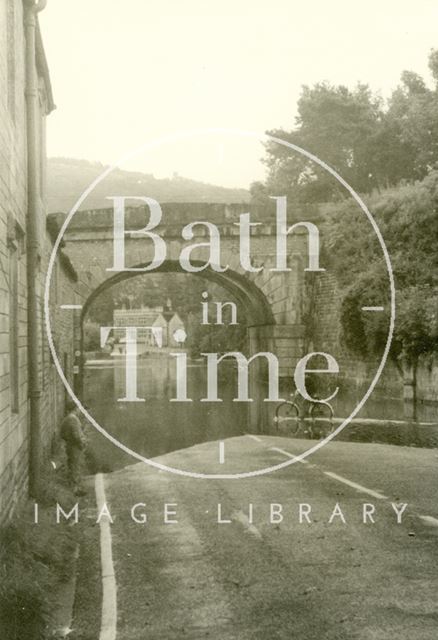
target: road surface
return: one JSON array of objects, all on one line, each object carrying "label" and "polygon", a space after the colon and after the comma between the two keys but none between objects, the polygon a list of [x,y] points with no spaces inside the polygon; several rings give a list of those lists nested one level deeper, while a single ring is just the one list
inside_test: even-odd
[{"label": "road surface", "polygon": [[[203,480],[172,475],[140,463],[103,476],[104,497],[113,523],[104,515],[96,525],[98,510],[90,495],[80,515],[84,531],[78,580],[74,638],[89,640],[98,638],[103,626],[119,640],[176,640],[185,639],[244,640],[289,639],[312,640],[433,640],[438,636],[438,451],[385,445],[333,442],[311,456],[306,463],[298,463],[266,476],[236,480]],[[204,443],[156,459],[175,467],[227,473],[267,466],[289,459],[309,447],[309,441],[249,435],[226,440],[224,464],[218,460],[218,442]],[[116,607],[104,614],[108,589],[103,589],[99,555],[108,553],[102,547],[102,526],[106,526],[110,539]]]}]

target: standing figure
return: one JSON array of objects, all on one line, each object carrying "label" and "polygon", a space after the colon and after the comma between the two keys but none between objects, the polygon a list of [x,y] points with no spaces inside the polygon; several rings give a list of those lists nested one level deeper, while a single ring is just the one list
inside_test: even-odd
[{"label": "standing figure", "polygon": [[86,495],[82,485],[82,468],[84,451],[86,444],[86,438],[82,428],[81,422],[78,416],[79,409],[73,401],[69,400],[66,405],[67,413],[61,424],[61,437],[64,441],[65,445],[69,475],[75,495]]}]

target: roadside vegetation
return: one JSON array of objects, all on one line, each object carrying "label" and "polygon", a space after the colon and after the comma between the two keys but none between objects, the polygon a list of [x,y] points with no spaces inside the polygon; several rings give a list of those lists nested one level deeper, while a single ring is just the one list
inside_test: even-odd
[{"label": "roadside vegetation", "polygon": [[[432,170],[423,180],[386,190],[368,199],[368,204],[380,228],[390,256],[396,285],[396,321],[390,356],[401,372],[414,376],[420,357],[432,355],[438,351],[438,254],[436,250],[436,239],[438,235],[438,170]],[[363,314],[361,307],[382,304],[382,300],[388,301],[388,276],[383,257],[371,253],[370,248],[364,242],[360,231],[354,236],[345,237],[342,232],[342,217],[352,206],[352,202],[345,202],[338,208],[335,223],[330,229],[331,252],[336,258],[333,263],[339,282],[355,280],[345,291],[342,306],[341,318],[346,344],[349,348],[363,356],[370,353],[382,353],[387,335],[388,314]],[[361,217],[361,223],[367,223]]]},{"label": "roadside vegetation", "polygon": [[[267,133],[306,149],[333,167],[362,197],[376,220],[390,255],[394,272],[396,292],[396,325],[390,355],[404,379],[412,385],[414,405],[416,398],[416,375],[419,359],[433,358],[438,351],[438,51],[433,49],[429,57],[430,77],[427,81],[411,71],[403,71],[399,84],[386,102],[366,84],[359,84],[353,89],[322,82],[312,87],[304,86],[297,107],[298,113],[292,131],[276,130]],[[361,307],[388,303],[388,276],[382,253],[364,215],[336,180],[308,159],[274,142],[266,144],[267,180],[263,183],[254,183],[251,188],[252,203],[268,202],[269,195],[287,195],[289,206],[314,204],[322,214],[326,242],[324,250],[342,291],[341,319],[344,343],[352,351],[366,358],[382,352],[387,336],[388,314],[363,314]]]},{"label": "roadside vegetation", "polygon": [[66,509],[77,501],[68,488],[62,470],[56,472],[48,467],[46,475],[43,480],[44,492],[39,501],[39,523],[35,525],[33,505],[28,507],[0,529],[0,636],[2,640],[45,640],[53,637],[52,617],[57,605],[57,589],[60,584],[69,580],[72,572],[75,548],[77,543],[75,529],[62,520],[54,527],[55,519],[53,506],[58,502]]}]

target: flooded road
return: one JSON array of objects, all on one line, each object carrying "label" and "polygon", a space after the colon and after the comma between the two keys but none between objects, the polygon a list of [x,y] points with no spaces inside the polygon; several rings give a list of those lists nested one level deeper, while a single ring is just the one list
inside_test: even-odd
[{"label": "flooded road", "polygon": [[[223,402],[200,402],[206,395],[206,367],[202,361],[193,361],[188,364],[187,381],[189,402],[170,402],[175,395],[176,383],[176,373],[174,360],[164,355],[151,355],[138,361],[138,397],[145,398],[145,402],[118,402],[125,394],[125,361],[104,361],[89,363],[86,368],[84,398],[91,414],[104,429],[119,442],[144,457],[150,458],[186,448],[202,442],[214,441],[240,435],[247,431],[248,403],[233,402],[237,389],[236,370],[231,366],[225,366],[220,371],[218,382],[218,396]],[[90,453],[89,472],[116,470],[139,460],[123,451],[95,429],[89,425]],[[356,441],[425,446],[420,436],[411,430],[406,433],[398,424],[384,429],[378,426],[367,428],[351,424],[342,437]],[[357,416],[363,419],[370,418],[380,420],[403,420],[405,408],[401,399],[383,398],[374,393]],[[346,393],[341,391],[333,404],[336,417],[347,417],[361,398],[360,394]],[[437,422],[437,406],[418,405],[418,420],[428,422]]]},{"label": "flooded road", "polygon": [[[100,425],[125,446],[148,458],[157,456],[200,443],[240,435],[245,431],[247,404],[233,402],[236,388],[235,373],[231,366],[218,380],[218,397],[224,401],[216,403],[204,403],[199,400],[206,396],[206,366],[200,362],[193,362],[188,365],[188,395],[192,402],[170,402],[175,393],[175,366],[169,357],[157,356],[138,361],[138,396],[144,398],[146,402],[118,402],[125,394],[125,366],[123,362],[87,366],[84,397],[90,412]],[[94,429],[89,427],[92,448],[100,470],[113,470],[139,461],[117,447]]]},{"label": "flooded road", "polygon": [[[357,418],[368,419],[391,420],[407,420],[412,414],[411,404],[404,401],[400,398],[390,398],[382,396],[377,388],[371,395],[358,414]],[[341,392],[338,397],[333,400],[333,406],[336,417],[345,417],[349,415],[353,409],[361,400],[366,390],[365,386],[360,392],[346,394]],[[438,408],[435,402],[429,404],[418,402],[417,407],[417,419],[419,422],[434,423],[438,421]]]}]

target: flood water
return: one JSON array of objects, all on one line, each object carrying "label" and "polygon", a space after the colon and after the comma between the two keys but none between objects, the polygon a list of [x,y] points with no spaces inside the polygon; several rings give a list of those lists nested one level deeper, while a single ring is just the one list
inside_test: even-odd
[{"label": "flood water", "polygon": [[[358,418],[367,419],[392,420],[409,420],[407,415],[411,416],[411,410],[405,402],[400,398],[394,398],[382,397],[376,389],[361,409],[357,416]],[[365,389],[361,392],[351,393],[347,396],[340,394],[334,400],[333,405],[334,411],[336,416],[345,418],[361,400],[366,390]],[[438,408],[436,404],[432,403],[417,403],[417,422],[434,423],[438,422]]]},{"label": "flood water", "polygon": [[[218,440],[240,435],[249,429],[247,425],[248,403],[233,402],[237,389],[236,372],[232,366],[223,368],[218,380],[218,397],[223,399],[220,403],[200,402],[206,395],[206,368],[203,362],[189,362],[187,376],[188,396],[193,402],[170,402],[175,393],[176,383],[175,363],[172,358],[161,355],[138,361],[138,396],[144,398],[145,402],[118,402],[125,394],[125,375],[124,362],[110,361],[87,366],[85,382],[85,400],[91,414],[107,432],[130,449],[148,458],[154,457],[203,442]],[[90,426],[89,430],[94,470],[107,471],[117,469],[138,461],[123,451]],[[381,399],[375,391],[356,417],[386,420],[403,420],[405,408],[401,399]],[[357,393],[357,398],[352,393],[346,398],[341,392],[334,403],[335,416],[347,417],[360,400],[363,394]],[[437,422],[437,406],[418,405],[418,421]],[[375,441],[375,433],[365,437],[367,441]],[[397,434],[386,441],[397,443]]]},{"label": "flood water", "polygon": [[[233,402],[236,386],[235,374],[231,366],[218,381],[218,395],[223,401],[219,403],[200,402],[206,395],[206,368],[201,362],[188,363],[187,386],[187,398],[192,398],[192,402],[170,402],[175,395],[175,366],[170,357],[158,356],[138,361],[138,396],[144,398],[146,402],[118,402],[125,394],[125,371],[124,362],[92,366],[87,366],[84,395],[91,414],[106,431],[129,448],[148,458],[157,456],[202,442],[218,440],[240,435],[246,430],[247,404]],[[138,461],[122,451],[92,428],[90,433],[94,454],[98,460],[98,469],[107,470],[121,467]]]}]

